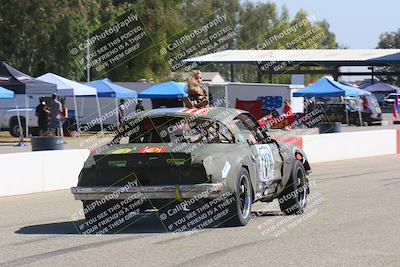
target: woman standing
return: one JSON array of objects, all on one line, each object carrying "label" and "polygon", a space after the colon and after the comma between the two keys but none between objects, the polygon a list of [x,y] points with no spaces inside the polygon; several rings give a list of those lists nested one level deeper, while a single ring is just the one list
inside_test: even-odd
[{"label": "woman standing", "polygon": [[206,91],[200,84],[202,81],[202,74],[200,70],[194,70],[192,72],[187,79],[187,90],[188,96],[183,99],[184,102],[187,108],[200,108],[204,107],[208,105],[207,95]]}]

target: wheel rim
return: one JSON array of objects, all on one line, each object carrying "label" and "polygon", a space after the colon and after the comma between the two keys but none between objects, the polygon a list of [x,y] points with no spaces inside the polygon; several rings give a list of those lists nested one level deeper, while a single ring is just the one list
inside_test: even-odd
[{"label": "wheel rim", "polygon": [[[297,190],[298,194],[298,198],[299,206],[303,208],[305,206],[307,194],[306,182],[306,178],[304,173],[303,173],[301,169],[299,169],[296,176],[298,184]],[[304,188],[301,188],[302,187]]]},{"label": "wheel rim", "polygon": [[21,131],[19,126],[17,125],[13,127],[13,130],[14,134],[18,136],[21,135]]},{"label": "wheel rim", "polygon": [[242,175],[240,178],[239,187],[239,195],[240,213],[241,211],[243,217],[246,218],[249,216],[251,207],[251,194],[248,177],[246,175]]}]

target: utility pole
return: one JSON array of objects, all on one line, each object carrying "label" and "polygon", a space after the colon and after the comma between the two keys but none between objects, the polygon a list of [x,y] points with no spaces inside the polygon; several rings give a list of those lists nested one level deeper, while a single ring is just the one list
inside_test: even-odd
[{"label": "utility pole", "polygon": [[86,70],[87,82],[90,82],[90,49],[89,38],[89,34],[87,39],[86,54]]}]

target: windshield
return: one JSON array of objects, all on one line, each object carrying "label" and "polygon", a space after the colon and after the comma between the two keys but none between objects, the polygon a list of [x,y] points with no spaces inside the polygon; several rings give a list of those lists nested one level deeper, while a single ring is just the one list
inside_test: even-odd
[{"label": "windshield", "polygon": [[113,141],[114,144],[139,143],[168,143],[172,142],[177,143],[196,143],[200,142],[209,143],[230,143],[234,142],[234,137],[230,130],[221,123],[213,120],[201,119],[193,117],[162,117],[160,118],[148,118],[135,125],[131,126],[128,122],[120,127],[124,129],[124,131],[116,136]]}]

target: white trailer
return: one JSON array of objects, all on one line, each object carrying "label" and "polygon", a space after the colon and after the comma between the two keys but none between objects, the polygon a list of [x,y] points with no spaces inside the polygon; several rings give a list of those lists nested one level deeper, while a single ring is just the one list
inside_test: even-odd
[{"label": "white trailer", "polygon": [[[225,83],[211,83],[205,84],[209,92],[212,96],[212,102],[216,102],[219,99],[224,98],[228,100],[227,107],[235,108],[236,99],[243,100],[257,100],[258,97],[273,96],[281,96],[283,100],[287,99],[291,101],[294,112],[300,112],[303,110],[302,103],[302,98],[293,98],[293,92],[304,87],[305,86],[282,84],[275,84],[253,83],[248,83],[229,82]],[[282,113],[282,107],[276,110],[280,113]]]}]

